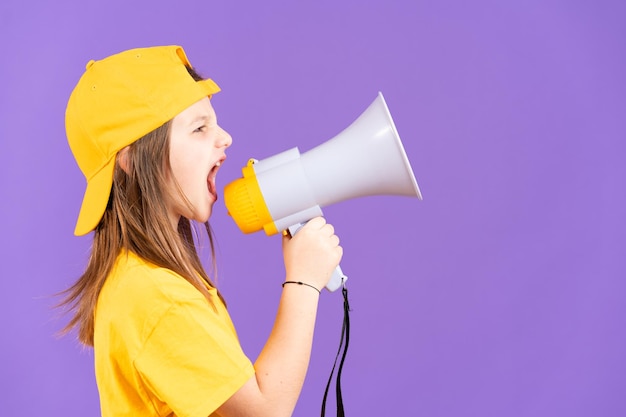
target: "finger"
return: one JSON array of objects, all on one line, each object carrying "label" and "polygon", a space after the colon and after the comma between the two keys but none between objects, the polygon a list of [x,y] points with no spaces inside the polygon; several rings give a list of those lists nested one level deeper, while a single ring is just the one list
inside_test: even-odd
[{"label": "finger", "polygon": [[326,223],[323,227],[324,232],[328,235],[326,236],[331,236],[336,233],[335,232],[334,226],[332,224]]},{"label": "finger", "polygon": [[305,226],[308,226],[314,228],[322,228],[326,223],[326,221],[324,217],[318,216],[319,217],[315,217],[307,222]]}]

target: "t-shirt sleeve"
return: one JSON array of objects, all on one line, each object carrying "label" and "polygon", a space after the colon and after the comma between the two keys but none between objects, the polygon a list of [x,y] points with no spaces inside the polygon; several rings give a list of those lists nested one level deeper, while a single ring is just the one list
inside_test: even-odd
[{"label": "t-shirt sleeve", "polygon": [[[183,417],[207,416],[211,414],[241,387],[254,373],[253,365],[243,352],[225,309],[215,309],[204,299],[173,303],[155,324],[134,364],[147,389],[178,416]],[[158,410],[164,404],[154,404]]]}]

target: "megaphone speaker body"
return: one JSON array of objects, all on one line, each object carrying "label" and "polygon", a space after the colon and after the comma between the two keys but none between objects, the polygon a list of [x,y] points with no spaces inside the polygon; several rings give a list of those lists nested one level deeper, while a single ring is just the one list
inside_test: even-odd
[{"label": "megaphone speaker body", "polygon": [[[232,182],[226,186],[224,194],[226,207],[240,229],[246,234],[263,229],[269,235],[286,230],[295,233],[300,225],[317,216],[322,215],[322,207],[353,198],[377,195],[401,195],[422,198],[419,188],[397,131],[382,94],[380,92],[375,101],[348,127],[331,139],[303,154],[296,147],[259,161],[251,159],[243,171],[243,177]],[[333,277],[327,289],[334,291],[348,278],[340,272],[340,283]]]}]

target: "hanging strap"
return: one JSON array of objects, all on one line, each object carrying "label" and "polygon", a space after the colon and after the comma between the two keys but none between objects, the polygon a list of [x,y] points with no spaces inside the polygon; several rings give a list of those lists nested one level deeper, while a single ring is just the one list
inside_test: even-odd
[{"label": "hanging strap", "polygon": [[341,388],[341,375],[349,344],[350,325],[349,314],[350,308],[348,298],[348,291],[344,283],[342,288],[342,292],[344,300],[344,317],[339,348],[326,387],[323,399],[321,411],[321,417],[325,417],[326,402],[331,382],[339,356],[341,355],[341,359],[337,373],[336,383],[337,411],[337,417],[345,417]]}]

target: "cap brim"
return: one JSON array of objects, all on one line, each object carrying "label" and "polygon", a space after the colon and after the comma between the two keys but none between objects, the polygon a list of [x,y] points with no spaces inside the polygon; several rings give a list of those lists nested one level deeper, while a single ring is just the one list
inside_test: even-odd
[{"label": "cap brim", "polygon": [[115,156],[109,162],[88,181],[86,189],[76,225],[74,233],[77,236],[82,236],[94,230],[102,218],[108,202],[112,186],[115,163]]}]

